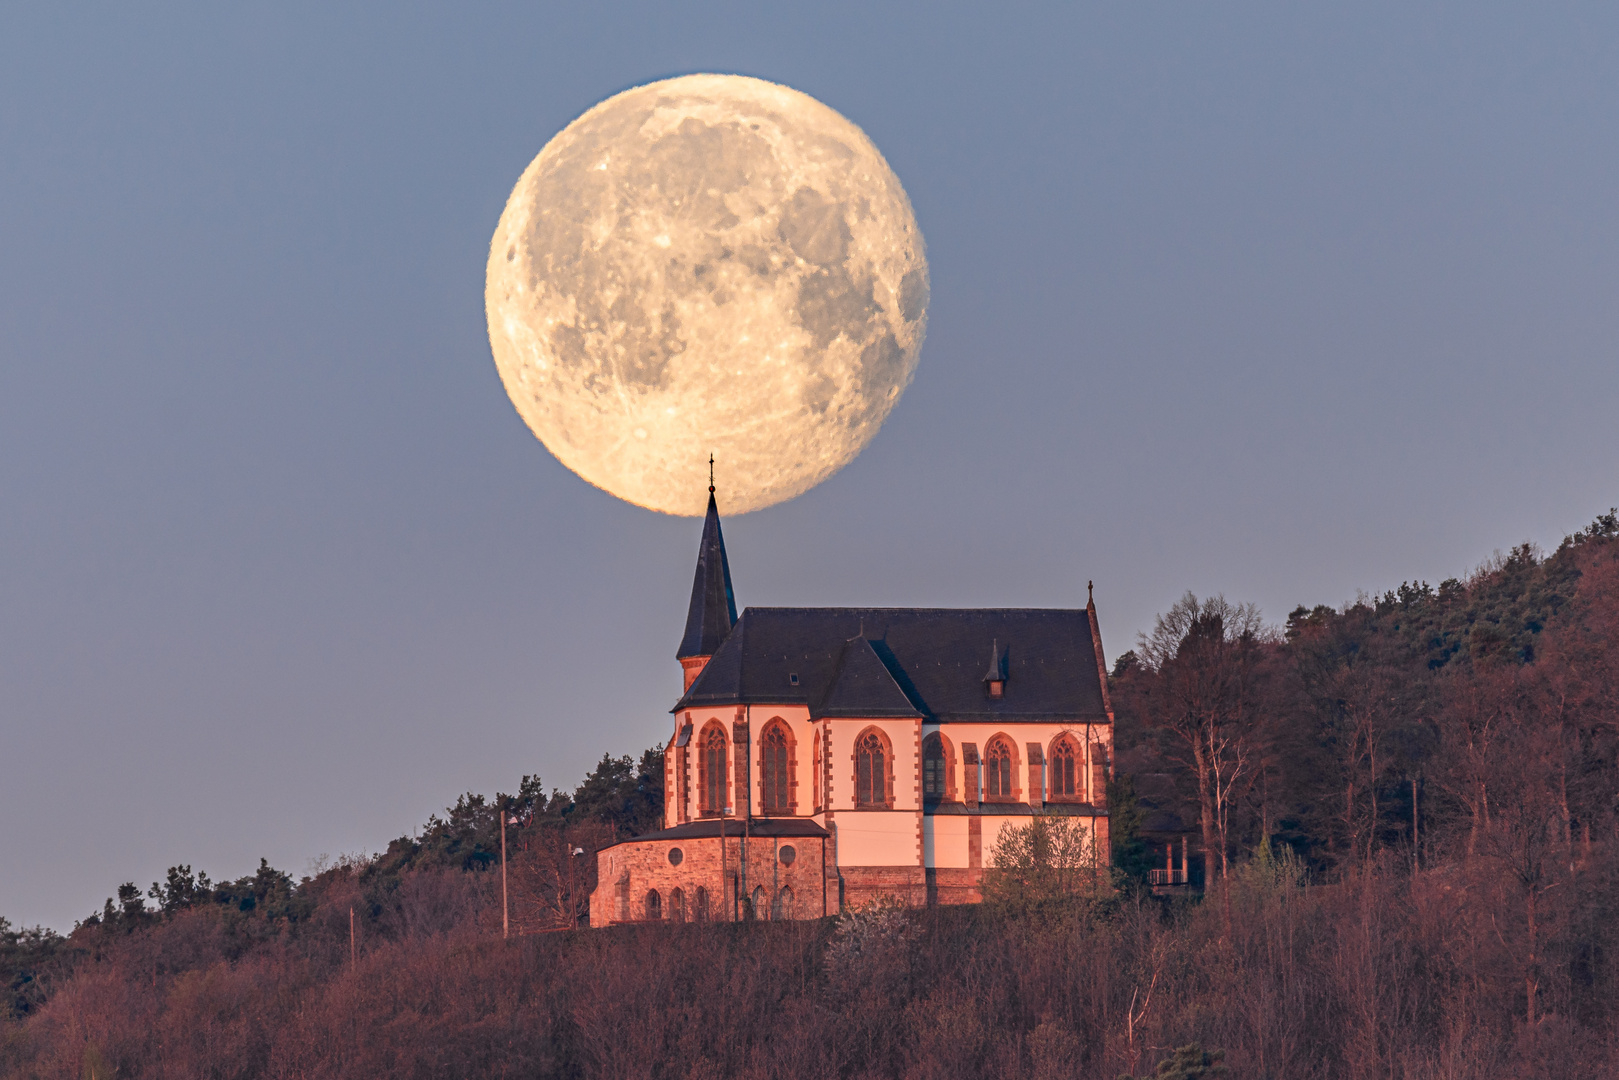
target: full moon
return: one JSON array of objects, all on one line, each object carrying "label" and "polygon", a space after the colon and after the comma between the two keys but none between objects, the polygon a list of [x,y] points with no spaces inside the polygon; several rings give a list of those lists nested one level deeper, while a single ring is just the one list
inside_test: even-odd
[{"label": "full moon", "polygon": [[516,183],[493,237],[486,277],[486,311],[492,351],[505,388],[524,421],[558,460],[589,482],[631,503],[676,516],[703,514],[712,452],[724,510],[747,513],[798,496],[844,466],[873,438],[913,375],[925,332],[929,288],[924,246],[908,197],[882,155],[859,128],[831,108],[791,88],[741,76],[702,74],[671,79],[625,91],[593,107],[551,139]]}]

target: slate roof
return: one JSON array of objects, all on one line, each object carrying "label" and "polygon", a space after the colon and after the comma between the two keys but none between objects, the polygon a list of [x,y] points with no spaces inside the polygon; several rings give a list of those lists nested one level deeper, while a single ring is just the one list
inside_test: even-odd
[{"label": "slate roof", "polygon": [[[931,721],[1059,721],[1108,722],[1089,613],[1080,609],[748,608],[675,709],[743,704],[803,704],[816,716],[920,716]],[[1003,697],[991,698],[984,680],[986,656],[993,650],[1005,679]]]},{"label": "slate roof", "polygon": [[871,644],[862,634],[844,643],[836,669],[814,711],[817,716],[855,718],[916,718],[922,715],[900,687]]},{"label": "slate roof", "polygon": [[737,621],[736,607],[715,497],[711,486],[685,631],[676,659],[714,655]]}]

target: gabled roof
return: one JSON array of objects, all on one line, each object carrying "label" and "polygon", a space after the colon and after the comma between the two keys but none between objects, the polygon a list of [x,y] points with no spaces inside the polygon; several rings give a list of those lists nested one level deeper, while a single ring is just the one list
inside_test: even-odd
[{"label": "gabled roof", "polygon": [[[828,707],[845,710],[844,700],[868,707],[900,708],[868,661],[874,658],[912,711],[901,714],[939,720],[1108,722],[1097,642],[1088,610],[1083,609],[748,608],[675,709],[743,704],[802,704],[821,716]],[[1003,697],[992,698],[984,680],[986,655],[993,649],[1004,679]]]},{"label": "gabled roof", "polygon": [[737,613],[716,502],[711,486],[684,636],[677,652],[677,659],[714,655],[737,621]]},{"label": "gabled roof", "polygon": [[899,686],[868,640],[862,634],[844,643],[840,660],[821,700],[812,707],[814,717],[855,718],[916,718],[922,715]]}]

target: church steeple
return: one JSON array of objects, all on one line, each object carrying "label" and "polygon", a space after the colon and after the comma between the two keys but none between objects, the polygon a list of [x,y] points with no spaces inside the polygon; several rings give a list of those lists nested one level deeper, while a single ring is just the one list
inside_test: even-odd
[{"label": "church steeple", "polygon": [[711,474],[709,497],[685,631],[677,655],[685,672],[687,689],[709,657],[713,656],[737,620],[737,613]]}]

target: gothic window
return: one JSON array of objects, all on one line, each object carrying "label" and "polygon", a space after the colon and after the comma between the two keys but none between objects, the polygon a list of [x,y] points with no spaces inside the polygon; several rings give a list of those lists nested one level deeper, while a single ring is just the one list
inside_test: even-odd
[{"label": "gothic window", "polygon": [[727,738],[722,728],[714,727],[709,730],[704,738],[703,753],[704,775],[703,810],[716,815],[722,813],[726,806],[727,754]]},{"label": "gothic window", "polygon": [[763,763],[762,772],[764,813],[769,814],[784,814],[790,812],[789,789],[789,751],[787,735],[782,725],[774,724],[767,730],[763,742],[762,753]]},{"label": "gothic window", "polygon": [[678,887],[671,891],[669,906],[669,915],[672,922],[686,922],[685,896],[682,889]]},{"label": "gothic window", "polygon": [[858,741],[856,747],[856,774],[855,797],[856,804],[862,806],[885,806],[887,796],[885,751],[881,738],[874,732],[869,732]]},{"label": "gothic window", "polygon": [[700,886],[695,890],[693,908],[693,921],[700,922],[706,922],[709,918],[709,897],[706,888]]},{"label": "gothic window", "polygon": [[657,890],[651,890],[647,893],[645,902],[646,908],[646,919],[651,920],[658,920],[662,919],[661,906],[661,898]]},{"label": "gothic window", "polygon": [[936,733],[931,735],[925,740],[923,750],[923,793],[925,799],[943,799],[946,793],[947,766],[941,737]]},{"label": "gothic window", "polygon": [[761,885],[754,889],[750,904],[745,916],[749,919],[763,919],[767,917],[767,908],[766,893]]},{"label": "gothic window", "polygon": [[1051,796],[1056,797],[1074,797],[1079,794],[1082,783],[1082,763],[1078,760],[1077,748],[1072,739],[1064,737],[1053,747],[1051,769]]},{"label": "gothic window", "polygon": [[791,889],[784,886],[773,900],[770,915],[772,921],[792,918],[792,905],[793,899]]},{"label": "gothic window", "polygon": [[984,789],[987,798],[1011,798],[1013,794],[1013,769],[1010,749],[1002,738],[992,741],[986,752],[984,766]]}]

